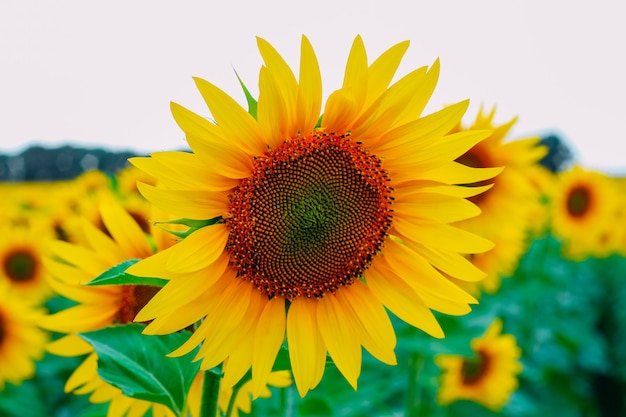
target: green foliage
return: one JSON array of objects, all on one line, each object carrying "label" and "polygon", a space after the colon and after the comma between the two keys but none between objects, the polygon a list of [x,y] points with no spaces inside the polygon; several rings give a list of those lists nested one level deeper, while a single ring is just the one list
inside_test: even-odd
[{"label": "green foliage", "polygon": [[170,358],[166,356],[186,341],[189,336],[187,332],[175,333],[163,336],[148,336],[141,333],[144,326],[139,324],[128,324],[81,334],[79,335],[92,345],[98,356],[98,373],[103,380],[121,389],[125,396],[165,404],[177,415],[181,415],[185,407],[187,393],[199,369],[199,362],[192,362],[195,352],[179,357]]},{"label": "green foliage", "polygon": [[160,278],[141,277],[137,277],[126,273],[125,271],[132,265],[138,262],[140,259],[131,259],[122,262],[119,264],[107,270],[86,284],[90,286],[109,285],[146,285],[162,287],[168,281]]}]

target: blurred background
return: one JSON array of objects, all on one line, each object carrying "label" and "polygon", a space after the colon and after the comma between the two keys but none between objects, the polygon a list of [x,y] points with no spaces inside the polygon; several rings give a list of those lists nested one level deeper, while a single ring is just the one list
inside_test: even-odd
[{"label": "blurred background", "polygon": [[347,53],[356,34],[362,34],[371,60],[394,43],[409,39],[412,44],[398,73],[441,60],[441,75],[429,111],[469,97],[472,103],[468,114],[475,114],[481,105],[498,108],[497,121],[520,117],[513,134],[557,135],[565,141],[584,165],[613,173],[624,172],[620,149],[624,136],[621,119],[624,111],[626,61],[623,50],[625,5],[620,1],[601,0],[597,2],[532,0],[517,2],[496,0],[462,1],[342,1],[322,0],[314,2],[275,0],[260,2],[147,1],[90,3],[64,0],[52,3],[40,1],[7,1],[0,6],[0,154],[16,154],[33,145],[48,147],[68,145],[144,154],[183,147],[183,137],[169,113],[169,101],[175,101],[203,114],[208,113],[190,77],[199,76],[209,80],[243,102],[235,70],[254,93],[261,63],[254,36],[261,36],[274,45],[292,66],[297,67],[301,34],[309,36],[320,61],[326,95],[341,84]]},{"label": "blurred background", "polygon": [[[53,314],[75,304],[50,290],[44,260],[52,257],[46,245],[57,240],[85,246],[84,219],[107,232],[97,207],[100,201],[117,200],[144,230],[149,229],[149,206],[136,189],[135,182],[151,180],[127,164],[128,157],[187,147],[169,111],[170,100],[209,117],[191,76],[206,78],[245,105],[237,73],[256,97],[260,58],[254,36],[266,38],[297,70],[301,35],[307,35],[317,52],[326,96],[341,85],[347,55],[355,35],[362,34],[370,61],[391,46],[408,38],[411,44],[398,74],[441,60],[439,83],[426,113],[468,98],[472,101],[464,125],[469,126],[480,111],[498,108],[489,124],[500,127],[517,118],[510,130],[501,127],[490,141],[471,150],[497,166],[508,166],[486,198],[472,199],[484,212],[475,222],[459,225],[497,242],[493,250],[469,259],[489,275],[469,291],[481,301],[468,316],[437,315],[447,336],[437,340],[395,318],[399,367],[384,366],[365,353],[359,391],[354,391],[331,364],[320,386],[302,400],[293,387],[272,390],[272,398],[255,401],[251,415],[334,416],[540,416],[603,417],[626,416],[626,285],[626,164],[623,158],[626,60],[624,54],[626,4],[618,1],[443,1],[304,1],[224,2],[109,1],[102,2],[62,1],[5,1],[0,3],[0,222],[0,406],[1,416],[70,416],[93,417],[107,415],[108,404],[62,391],[79,361],[45,352],[45,343],[60,336],[41,332],[36,314]],[[451,385],[436,357],[451,354],[469,368],[476,355],[472,344],[495,323],[503,323],[502,337],[514,341],[501,375],[496,365],[479,378],[490,385],[503,404],[488,405],[489,390],[447,402],[440,397]],[[26,355],[19,370],[7,349]],[[27,330],[30,339],[12,336],[16,328]],[[504,368],[520,363],[522,372]],[[17,305],[31,296],[27,306]]]}]

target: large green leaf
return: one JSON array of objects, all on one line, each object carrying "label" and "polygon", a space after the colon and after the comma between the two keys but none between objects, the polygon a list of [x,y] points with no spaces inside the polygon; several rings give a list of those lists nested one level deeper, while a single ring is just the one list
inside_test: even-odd
[{"label": "large green leaf", "polygon": [[188,391],[199,369],[199,362],[192,362],[195,352],[179,357],[171,358],[164,356],[177,348],[189,338],[188,332],[175,333],[162,336],[150,336],[140,333],[145,326],[138,324],[128,324],[80,334],[80,336],[93,346],[98,356],[98,373],[103,380],[121,389],[125,396],[163,404],[170,408],[176,415],[180,415],[184,408]]},{"label": "large green leaf", "polygon": [[125,271],[132,265],[138,262],[140,259],[130,259],[110,268],[86,284],[90,286],[109,285],[147,285],[163,287],[167,281],[167,280],[149,277],[139,277],[128,274]]}]

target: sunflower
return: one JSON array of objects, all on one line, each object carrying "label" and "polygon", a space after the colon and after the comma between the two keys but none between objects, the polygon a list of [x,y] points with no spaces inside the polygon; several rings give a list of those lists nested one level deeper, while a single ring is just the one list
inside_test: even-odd
[{"label": "sunflower", "polygon": [[616,230],[614,221],[619,211],[618,189],[612,179],[601,172],[585,169],[580,166],[575,166],[570,169],[559,174],[551,202],[551,229],[553,234],[563,242],[565,254],[574,259],[580,259],[591,254],[598,254],[605,251],[600,249],[614,240],[611,236]]},{"label": "sunflower", "polygon": [[43,357],[45,344],[48,340],[48,335],[37,327],[38,321],[43,314],[42,310],[25,300],[10,287],[7,282],[0,280],[0,392],[4,389],[5,383],[17,384],[33,376],[35,372],[35,362]]},{"label": "sunflower", "polygon": [[40,322],[42,328],[66,334],[47,345],[47,351],[60,356],[75,356],[88,355],[66,382],[65,391],[79,395],[90,394],[90,401],[96,403],[110,402],[108,416],[142,415],[150,408],[154,416],[168,416],[172,413],[163,405],[125,397],[119,389],[108,384],[97,375],[97,356],[91,345],[77,335],[77,333],[100,329],[113,324],[131,323],[137,312],[157,291],[158,287],[141,285],[107,286],[81,286],[124,260],[148,257],[155,249],[139,224],[116,202],[112,200],[101,204],[99,208],[106,233],[85,219],[82,223],[86,246],[60,241],[51,242],[49,246],[53,258],[45,259],[45,265],[50,274],[50,285],[60,295],[76,302],[74,306],[43,318]]},{"label": "sunflower", "polygon": [[516,390],[518,385],[517,376],[523,369],[519,360],[521,353],[514,336],[509,334],[501,334],[502,328],[502,323],[500,319],[496,319],[489,327],[483,336],[472,339],[470,344],[475,357],[467,358],[462,356],[446,354],[440,354],[435,357],[435,362],[443,372],[438,393],[438,401],[442,406],[458,400],[470,400],[481,404],[495,411],[499,411],[508,401],[511,394]]},{"label": "sunflower", "polygon": [[480,280],[485,275],[461,255],[489,250],[492,242],[449,225],[478,214],[477,207],[463,198],[478,192],[454,184],[474,183],[498,175],[500,168],[475,169],[454,161],[491,132],[469,130],[448,135],[467,109],[466,100],[426,116],[421,115],[437,83],[439,63],[412,71],[389,86],[409,43],[398,43],[369,65],[361,37],[356,37],[349,54],[343,86],[329,95],[321,118],[322,95],[321,78],[316,56],[308,40],[302,37],[299,81],[278,52],[263,38],[257,41],[265,65],[260,69],[258,102],[251,98],[248,112],[212,83],[196,77],[195,82],[212,115],[214,122],[174,103],[171,110],[193,152],[158,152],[148,157],[131,159],[131,163],[154,177],[157,185],[139,184],[140,191],[149,201],[174,217],[216,221],[212,225],[196,229],[178,244],[130,267],[127,272],[139,276],[162,277],[170,281],[138,314],[136,321],[151,321],[144,331],[149,334],[166,334],[203,320],[193,334],[173,355],[185,354],[201,344],[196,358],[206,370],[229,359],[224,382],[231,386],[251,368],[253,391],[258,394],[266,381],[282,343],[287,342],[295,384],[302,397],[321,381],[328,353],[348,382],[356,389],[363,347],[385,364],[396,364],[394,331],[385,307],[403,320],[438,338],[444,334],[430,310],[459,315],[468,313],[475,299],[450,282],[440,271],[463,280]]},{"label": "sunflower", "polygon": [[51,231],[45,227],[15,226],[9,226],[0,231],[3,237],[0,243],[0,280],[10,285],[15,293],[22,297],[38,302],[45,300],[51,293],[46,277],[46,272],[43,266],[43,258],[46,253],[46,242],[52,238]]},{"label": "sunflower", "polygon": [[[489,137],[475,145],[456,160],[470,167],[506,167],[501,174],[487,181],[469,184],[473,187],[491,187],[486,191],[470,198],[481,210],[481,215],[458,223],[457,226],[475,233],[479,233],[496,243],[493,250],[472,256],[472,262],[487,273],[487,278],[472,285],[477,288],[472,291],[475,295],[481,289],[493,294],[500,286],[500,279],[513,273],[520,258],[526,250],[529,232],[540,228],[537,224],[542,222],[542,218],[536,215],[542,211],[540,188],[531,179],[530,174],[537,170],[539,160],[547,153],[547,149],[539,144],[540,138],[533,137],[515,140],[507,140],[508,134],[516,122],[515,118],[501,125],[494,124],[495,108],[488,114],[480,110],[470,129],[494,129]],[[459,124],[454,131],[464,131],[463,127]]]},{"label": "sunflower", "polygon": [[[235,394],[236,398],[231,398],[233,394],[233,388],[223,383],[220,388],[218,403],[219,410],[224,414],[220,415],[229,415],[233,417],[239,417],[239,410],[246,414],[250,414],[252,410],[252,401],[254,396],[252,390],[252,385],[251,381],[246,381],[238,390]],[[290,371],[276,371],[271,373],[268,379],[267,384],[257,396],[261,398],[267,398],[271,397],[270,387],[284,388],[290,386],[292,382]],[[232,414],[227,414],[227,412],[232,402]]]}]

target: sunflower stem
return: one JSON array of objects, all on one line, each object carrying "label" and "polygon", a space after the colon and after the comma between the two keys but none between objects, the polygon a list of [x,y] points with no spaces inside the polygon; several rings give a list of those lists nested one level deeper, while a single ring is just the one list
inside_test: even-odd
[{"label": "sunflower stem", "polygon": [[224,417],[231,417],[232,414],[235,408],[236,402],[237,397],[241,386],[240,384],[236,384],[233,387],[231,396],[229,400],[228,406],[225,414]]},{"label": "sunflower stem", "polygon": [[419,382],[419,375],[425,359],[417,352],[411,352],[409,357],[408,376],[408,380],[405,405],[405,417],[417,417],[419,414],[420,405]]},{"label": "sunflower stem", "polygon": [[218,415],[218,403],[221,379],[222,377],[220,370],[215,368],[210,370],[205,371],[203,377],[201,402],[200,417],[214,417]]}]

